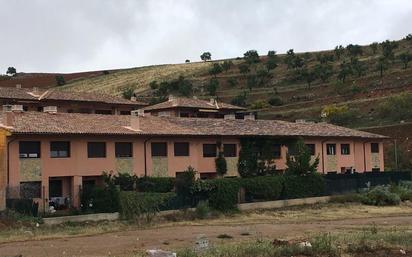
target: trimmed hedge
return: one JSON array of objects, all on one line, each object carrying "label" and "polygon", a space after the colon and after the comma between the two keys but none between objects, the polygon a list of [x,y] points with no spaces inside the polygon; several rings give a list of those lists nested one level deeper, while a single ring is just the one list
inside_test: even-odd
[{"label": "trimmed hedge", "polygon": [[141,192],[147,192],[166,193],[170,192],[174,189],[175,183],[175,179],[171,177],[142,177],[137,180],[137,190]]},{"label": "trimmed hedge", "polygon": [[235,178],[219,178],[221,179],[205,180],[200,180],[196,181],[192,188],[192,194],[196,199],[200,200],[204,199],[208,199],[210,207],[217,210],[222,211],[227,211],[231,210],[236,209],[236,205],[238,201],[238,194],[240,187],[239,179]]},{"label": "trimmed hedge", "polygon": [[119,190],[113,184],[104,188],[97,187],[93,189],[89,196],[89,199],[84,199],[86,203],[82,203],[84,209],[91,208],[94,212],[99,213],[108,213],[117,212],[119,209]]},{"label": "trimmed hedge", "polygon": [[282,176],[262,176],[258,177],[241,179],[240,181],[241,185],[245,190],[246,195],[250,196],[254,199],[275,200],[280,198],[283,187],[284,180]]},{"label": "trimmed hedge", "polygon": [[170,200],[176,197],[176,193],[145,193],[129,191],[123,191],[119,193],[120,207],[120,213],[122,218],[127,219],[135,219],[139,218],[143,216],[148,220],[161,210],[163,206],[167,205]]},{"label": "trimmed hedge", "polygon": [[318,196],[322,196],[325,192],[325,182],[323,177],[319,174],[310,174],[312,175],[300,176],[296,176],[292,175],[288,176],[284,176],[284,183],[283,198],[287,199],[300,198]]}]

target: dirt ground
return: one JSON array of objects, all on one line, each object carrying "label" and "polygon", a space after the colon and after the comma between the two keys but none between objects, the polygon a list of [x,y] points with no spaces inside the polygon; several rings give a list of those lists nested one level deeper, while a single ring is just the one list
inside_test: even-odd
[{"label": "dirt ground", "polygon": [[[0,243],[0,256],[16,256],[20,254],[24,257],[35,256],[49,256],[53,257],[62,256],[131,256],[138,251],[146,249],[176,249],[182,247],[191,247],[195,245],[196,238],[200,235],[205,235],[212,244],[245,240],[255,240],[259,238],[273,239],[306,238],[311,233],[359,230],[366,227],[376,226],[380,228],[412,229],[412,212],[404,212],[383,217],[376,215],[372,210],[369,216],[360,217],[355,214],[353,219],[350,215],[342,216],[338,214],[335,220],[321,220],[314,217],[300,221],[291,219],[279,220],[263,219],[260,224],[255,218],[239,217],[215,220],[187,223],[178,222],[166,224],[159,227],[153,227],[145,229],[134,229],[126,231],[112,232],[88,236],[77,236],[52,239]],[[231,235],[234,239],[218,239],[217,236],[223,234]]]}]

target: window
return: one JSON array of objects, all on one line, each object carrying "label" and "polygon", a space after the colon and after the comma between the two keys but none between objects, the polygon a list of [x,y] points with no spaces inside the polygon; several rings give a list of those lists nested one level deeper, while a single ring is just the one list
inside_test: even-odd
[{"label": "window", "polygon": [[371,153],[379,153],[379,143],[371,143]]},{"label": "window", "polygon": [[336,144],[327,144],[327,155],[336,155]]},{"label": "window", "polygon": [[308,149],[309,153],[313,156],[315,155],[316,151],[316,149],[315,144],[306,144],[306,146]]},{"label": "window", "polygon": [[50,157],[53,158],[65,158],[70,157],[70,142],[66,141],[54,141],[50,142]]},{"label": "window", "polygon": [[133,144],[130,142],[116,142],[115,145],[115,156],[116,158],[127,157],[132,157],[133,155]]},{"label": "window", "polygon": [[281,145],[279,144],[274,144],[273,146],[273,150],[274,158],[281,158]]},{"label": "window", "polygon": [[63,191],[62,180],[60,179],[54,179],[49,181],[49,197],[62,197],[63,195]]},{"label": "window", "polygon": [[110,110],[95,110],[95,114],[99,114],[110,115],[112,114],[112,111]]},{"label": "window", "polygon": [[19,157],[22,158],[40,158],[40,142],[38,141],[20,141],[19,144]]},{"label": "window", "polygon": [[236,157],[237,155],[237,149],[236,144],[225,144],[223,145],[224,149],[223,148],[224,152],[224,157]]},{"label": "window", "polygon": [[153,157],[156,156],[161,156],[166,157],[167,155],[167,143],[165,142],[153,142],[155,143],[151,143],[151,152]]},{"label": "window", "polygon": [[131,111],[120,111],[120,115],[131,115]]},{"label": "window", "polygon": [[187,142],[175,142],[174,145],[174,155],[177,156],[189,156],[189,143]]},{"label": "window", "polygon": [[20,197],[24,199],[41,198],[41,183],[40,181],[36,182],[20,182]]},{"label": "window", "polygon": [[104,142],[88,142],[88,158],[105,158],[106,156],[106,143]]},{"label": "window", "polygon": [[203,157],[216,157],[217,153],[217,145],[215,144],[203,144]]},{"label": "window", "polygon": [[189,113],[185,112],[181,112],[180,115],[180,117],[189,117]]},{"label": "window", "polygon": [[350,145],[348,144],[341,144],[341,155],[349,155],[350,153]]}]

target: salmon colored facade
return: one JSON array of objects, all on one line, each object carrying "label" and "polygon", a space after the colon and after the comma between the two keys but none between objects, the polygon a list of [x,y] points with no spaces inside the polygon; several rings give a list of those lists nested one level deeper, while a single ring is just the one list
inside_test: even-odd
[{"label": "salmon colored facade", "polygon": [[[237,176],[237,165],[240,148],[240,138],[232,137],[159,137],[127,136],[74,136],[20,135],[9,137],[3,135],[4,143],[0,143],[0,151],[4,154],[8,154],[8,169],[3,168],[1,180],[3,186],[1,194],[6,186],[9,190],[8,198],[18,198],[20,183],[41,183],[41,194],[37,199],[43,206],[49,198],[49,185],[53,184],[55,180],[60,180],[59,184],[62,197],[71,198],[71,206],[79,207],[79,190],[85,183],[92,182],[96,184],[102,183],[101,178],[102,172],[117,172],[134,174],[138,176],[169,176],[174,177],[179,172],[186,170],[188,166],[195,168],[200,178],[210,178],[215,176],[215,157],[204,157],[203,150],[203,144],[215,144],[220,141],[223,145],[228,144],[235,145],[236,152],[234,157],[225,157],[228,165],[228,176]],[[314,145],[315,155],[319,157],[320,161],[318,169],[320,173],[334,172],[341,173],[348,169],[358,172],[384,170],[382,140],[374,140],[331,138],[305,138],[305,143]],[[20,158],[20,142],[40,142],[40,158]],[[61,158],[52,158],[50,151],[50,142],[57,141],[70,142],[70,150],[69,157]],[[99,158],[88,158],[88,142],[104,142],[106,146],[105,157]],[[127,142],[132,143],[132,157],[115,157],[115,142]],[[280,157],[275,160],[277,170],[285,170],[288,147],[282,144]],[[175,142],[184,142],[189,144],[189,156],[175,156],[174,147]],[[152,156],[152,143],[167,143],[167,156]],[[371,143],[378,144],[378,153],[372,153]],[[328,153],[329,145],[336,145],[334,154]],[[341,147],[343,143],[349,150],[342,154]]]}]

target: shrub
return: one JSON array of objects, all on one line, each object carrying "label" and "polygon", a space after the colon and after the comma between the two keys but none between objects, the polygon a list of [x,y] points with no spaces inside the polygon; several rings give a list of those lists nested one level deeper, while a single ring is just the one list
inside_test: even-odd
[{"label": "shrub", "polygon": [[325,182],[323,178],[320,174],[315,173],[315,174],[308,175],[304,176],[288,175],[284,177],[285,181],[284,187],[283,196],[288,199],[310,197],[323,195],[325,191]]},{"label": "shrub", "polygon": [[119,211],[119,192],[117,188],[112,184],[104,188],[96,187],[91,191],[90,198],[88,201],[82,203],[84,209],[91,208],[94,212],[101,213],[108,213],[115,212]]},{"label": "shrub", "polygon": [[197,218],[202,219],[206,218],[209,215],[210,211],[209,205],[207,201],[201,201],[197,204],[195,212]]},{"label": "shrub", "polygon": [[165,193],[170,192],[174,189],[175,179],[170,177],[142,177],[137,180],[137,187],[138,191],[143,192],[150,192]]},{"label": "shrub", "polygon": [[127,219],[136,219],[141,217],[145,217],[146,221],[150,221],[153,216],[161,210],[162,206],[166,205],[168,201],[175,197],[175,193],[143,193],[128,191],[130,192],[120,192],[119,196],[120,202],[120,213],[122,218]]},{"label": "shrub", "polygon": [[278,96],[275,96],[271,97],[268,101],[268,103],[272,106],[281,106],[283,103],[282,99]]},{"label": "shrub", "polygon": [[200,199],[209,199],[209,203],[210,207],[219,211],[228,211],[236,209],[236,205],[238,201],[238,193],[240,188],[240,184],[238,179],[232,178],[220,178],[222,179],[204,180],[199,180],[193,185],[192,189],[192,193],[195,198]]},{"label": "shrub", "polygon": [[223,152],[220,151],[218,154],[218,157],[215,158],[215,166],[217,174],[221,176],[225,175],[227,172],[227,163],[225,157],[223,156]]},{"label": "shrub", "polygon": [[363,200],[363,203],[369,205],[383,206],[392,205],[399,205],[400,201],[400,197],[395,193],[390,192],[389,187],[385,186],[377,186],[365,193],[365,196]]},{"label": "shrub", "polygon": [[137,178],[134,174],[133,176],[128,173],[119,173],[113,177],[115,185],[119,185],[120,189],[121,190],[126,191],[130,191],[134,189],[134,185]]},{"label": "shrub", "polygon": [[7,208],[15,211],[21,214],[37,217],[38,213],[38,203],[36,203],[31,199],[8,199],[7,198],[6,203]]},{"label": "shrub", "polygon": [[279,199],[282,191],[283,185],[283,177],[279,176],[259,176],[261,177],[247,178],[241,180],[241,185],[245,190],[247,195],[257,199],[274,200]]},{"label": "shrub", "polygon": [[339,203],[350,203],[348,202],[355,203],[362,203],[364,199],[363,195],[355,193],[351,194],[341,195],[332,196],[330,202]]},{"label": "shrub", "polygon": [[182,199],[182,201],[188,204],[190,203],[191,205],[192,195],[192,188],[195,182],[195,175],[197,172],[193,167],[189,166],[186,171],[185,171],[177,176],[175,182],[175,186],[177,195]]}]

